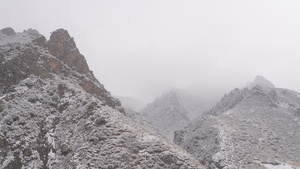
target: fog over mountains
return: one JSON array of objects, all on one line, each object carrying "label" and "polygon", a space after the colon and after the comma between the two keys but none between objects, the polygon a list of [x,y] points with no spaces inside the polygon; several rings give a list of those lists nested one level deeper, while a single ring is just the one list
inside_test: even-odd
[{"label": "fog over mountains", "polygon": [[236,88],[225,94],[219,99],[218,88],[210,96],[192,92],[194,89],[174,89],[166,91],[148,104],[138,99],[127,97],[114,98],[96,78],[67,30],[59,29],[53,32],[48,40],[36,30],[31,29],[21,32],[15,32],[12,28],[8,27],[0,30],[0,160],[1,168],[6,169],[37,168],[101,168],[106,169],[115,168],[158,168],[199,169],[203,168],[214,169],[254,168],[271,169],[275,168],[290,169],[300,168],[300,93],[288,89],[278,88],[260,74],[250,83],[246,87]]},{"label": "fog over mountains", "polygon": [[299,168],[300,160],[299,152],[300,148],[300,121],[299,117],[300,103],[300,94],[292,90],[277,88],[269,81],[265,79],[261,76],[257,76],[250,88],[236,89],[227,94],[205,115],[199,118],[181,130],[175,132],[174,142],[179,145],[192,154],[208,168]]},{"label": "fog over mountains", "polygon": [[200,116],[214,104],[214,102],[210,102],[200,97],[197,97],[193,95],[189,95],[187,91],[177,89],[173,89],[163,94],[152,102],[148,104],[145,108],[140,111],[144,117],[156,127],[165,136],[171,141],[173,141],[174,135],[174,131],[178,129],[182,128],[194,119],[199,116]]},{"label": "fog over mountains", "polygon": [[45,168],[101,168],[105,169],[122,168],[191,168],[204,168],[196,159],[176,145],[170,142],[162,136],[137,114],[122,108],[120,102],[112,96],[94,76],[90,70],[83,55],[79,51],[73,39],[65,29],[59,29],[53,32],[48,40],[36,30],[30,29],[21,33],[16,33],[11,27],[0,30],[0,129],[0,169]]},{"label": "fog over mountains", "polygon": [[101,0],[88,2],[84,1],[64,0],[41,1],[3,0],[0,6],[0,16],[4,16],[1,21],[0,28],[11,27],[18,33],[29,28],[35,28],[49,40],[52,31],[61,28],[68,30],[75,40],[78,47],[85,57],[96,78],[105,85],[105,88],[111,92],[113,96],[122,96],[135,98],[149,103],[165,92],[174,88],[183,89],[194,87],[201,91],[214,91],[206,94],[206,98],[216,91],[222,93],[219,97],[235,88],[241,88],[248,82],[253,80],[257,75],[262,75],[274,83],[277,87],[300,91],[300,79],[296,78],[300,71],[299,67],[300,39],[299,31],[300,1],[262,0],[241,1],[237,0],[221,0],[207,1],[191,0],[187,1],[177,0],[154,0],[148,1],[132,0],[128,1],[120,0],[109,1]]},{"label": "fog over mountains", "polygon": [[241,1],[237,0],[187,0],[153,0],[149,1],[133,0],[100,0],[94,1],[62,0],[41,1],[1,0],[0,9],[0,169],[206,169],[300,169],[300,47],[300,1],[264,0]]}]

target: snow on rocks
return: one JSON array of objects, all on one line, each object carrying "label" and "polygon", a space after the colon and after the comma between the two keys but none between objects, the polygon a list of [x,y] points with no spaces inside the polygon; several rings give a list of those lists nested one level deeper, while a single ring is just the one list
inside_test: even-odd
[{"label": "snow on rocks", "polygon": [[256,86],[250,89],[246,88],[242,90],[236,89],[223,97],[220,102],[205,115],[181,130],[175,132],[175,143],[182,147],[190,153],[209,168],[281,168],[299,168],[300,155],[300,137],[299,132],[300,130],[299,121],[294,119],[299,117],[300,103],[297,92],[285,89]]},{"label": "snow on rocks", "polygon": [[[15,57],[4,61],[9,56],[0,51],[0,71],[0,88],[1,98],[0,102],[2,110],[0,114],[0,168],[108,168],[204,168],[201,164],[190,155],[174,144],[169,142],[154,130],[136,114],[125,112],[117,100],[113,98],[85,67],[69,68],[73,61],[63,60],[52,54],[46,48],[27,41],[37,36],[34,31],[23,36],[18,33],[14,35],[0,35],[6,39],[1,39],[1,44],[14,43],[20,43],[21,49],[26,47],[25,51],[12,48]],[[69,41],[71,45],[74,49],[75,42]],[[62,39],[57,37],[60,44]],[[82,56],[81,54],[75,53],[76,56]],[[61,29],[59,32],[67,33]],[[74,54],[71,50],[70,57]]]}]

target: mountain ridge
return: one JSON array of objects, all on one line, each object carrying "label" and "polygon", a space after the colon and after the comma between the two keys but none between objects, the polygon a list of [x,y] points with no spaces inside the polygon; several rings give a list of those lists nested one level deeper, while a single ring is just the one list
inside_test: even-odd
[{"label": "mountain ridge", "polygon": [[149,127],[142,120],[138,120],[138,114],[126,112],[117,99],[113,98],[103,85],[99,83],[90,70],[83,55],[79,52],[73,39],[64,28],[53,32],[48,41],[35,30],[30,29],[21,33],[3,34],[3,28],[0,33],[0,135],[0,166],[4,169],[39,168],[101,168],[105,169],[122,168],[205,168],[190,155],[174,144],[169,142]]},{"label": "mountain ridge", "polygon": [[190,124],[183,129],[175,132],[174,142],[182,147],[195,157],[208,168],[275,168],[299,168],[299,155],[300,144],[299,140],[300,122],[299,114],[300,102],[300,94],[291,90],[268,87],[263,87],[258,84],[251,88],[237,89],[233,90],[228,94],[224,95],[220,102],[206,114]]}]

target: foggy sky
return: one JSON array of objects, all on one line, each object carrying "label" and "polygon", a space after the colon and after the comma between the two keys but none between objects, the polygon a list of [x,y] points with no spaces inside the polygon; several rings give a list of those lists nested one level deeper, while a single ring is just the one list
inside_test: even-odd
[{"label": "foggy sky", "polygon": [[87,1],[71,0],[54,0],[50,1],[42,0],[1,0],[0,7],[0,28],[11,27],[20,32],[29,28],[35,28],[42,34],[49,38],[51,32],[59,28],[67,29],[74,38],[78,48],[86,58],[90,68],[101,83],[114,95],[131,96],[149,101],[160,94],[165,90],[171,88],[186,88],[192,86],[210,90],[215,89],[227,92],[236,87],[245,86],[247,82],[254,80],[256,75],[262,75],[279,87],[300,91],[300,68],[299,64],[300,46],[300,1],[294,0],[253,0],[249,1],[235,0],[190,0],[186,1],[170,0],[150,0],[146,1],[134,0],[91,0]]}]

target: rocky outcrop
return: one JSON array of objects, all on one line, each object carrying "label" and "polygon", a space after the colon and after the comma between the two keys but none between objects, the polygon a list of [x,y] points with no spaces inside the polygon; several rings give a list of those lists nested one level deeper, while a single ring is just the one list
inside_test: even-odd
[{"label": "rocky outcrop", "polygon": [[273,168],[299,168],[300,155],[300,137],[299,133],[300,129],[300,119],[298,114],[300,106],[300,94],[294,91],[283,89],[267,87],[257,85],[250,89],[246,88],[242,90],[236,89],[224,96],[220,102],[205,115],[190,124],[184,129],[176,131],[174,142],[186,150],[199,160],[203,164],[210,168]]},{"label": "rocky outcrop", "polygon": [[65,63],[66,64],[71,68],[75,68],[78,72],[84,74],[88,74],[89,72],[89,68],[83,55],[79,52],[78,48],[77,48],[73,38],[69,35],[68,31],[67,31],[63,29],[59,29],[51,33],[51,35],[49,41],[47,41],[46,46],[50,54],[54,56]]},{"label": "rocky outcrop", "polygon": [[109,92],[97,80],[89,69],[86,62],[85,58],[81,55],[76,47],[75,43],[66,30],[60,29],[52,33],[50,40],[46,42],[45,37],[41,35],[35,30],[29,29],[29,30],[17,35],[19,37],[14,37],[7,38],[13,40],[6,40],[7,37],[3,38],[3,41],[10,42],[5,45],[4,42],[0,43],[4,44],[0,50],[4,52],[1,53],[2,56],[0,60],[2,63],[0,67],[0,85],[2,86],[1,91],[5,93],[5,86],[10,86],[26,78],[30,75],[35,75],[43,79],[53,79],[53,74],[65,77],[73,77],[77,79],[81,87],[87,92],[96,96],[106,104],[114,108],[118,108],[122,111],[121,105],[119,101],[111,96]]},{"label": "rocky outcrop", "polygon": [[[36,168],[101,168],[105,169],[116,168],[204,168],[201,164],[178,146],[169,142],[152,129],[144,122],[138,118],[137,114],[124,111],[119,102],[110,95],[101,84],[97,81],[89,70],[83,57],[77,50],[73,51],[75,44],[69,37],[64,30],[60,29],[45,43],[44,37],[32,29],[15,35],[7,35],[0,33],[1,38],[0,43],[0,85],[1,89],[0,96],[0,168],[7,169]],[[79,61],[84,65],[78,65]]]},{"label": "rocky outcrop", "polygon": [[14,30],[12,28],[8,27],[6,28],[4,28],[0,30],[2,33],[3,34],[10,36],[11,35],[15,35],[16,34]]},{"label": "rocky outcrop", "polygon": [[258,85],[259,86],[263,87],[264,88],[275,88],[274,84],[262,76],[258,75],[253,82],[254,83],[251,83],[249,87],[251,88]]}]

